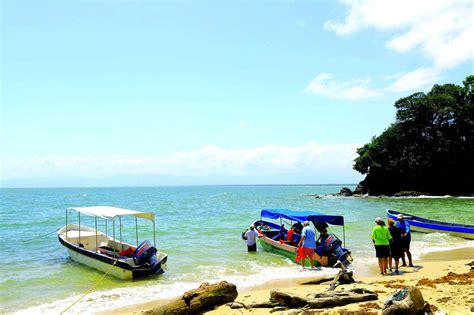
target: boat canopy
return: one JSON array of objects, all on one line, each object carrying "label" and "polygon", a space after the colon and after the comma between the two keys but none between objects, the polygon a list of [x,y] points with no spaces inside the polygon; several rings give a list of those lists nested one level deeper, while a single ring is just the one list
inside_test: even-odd
[{"label": "boat canopy", "polygon": [[74,210],[87,215],[91,216],[98,217],[109,220],[114,220],[115,217],[128,216],[133,216],[154,221],[156,215],[152,212],[141,212],[133,210],[126,209],[107,206],[95,206],[91,207],[76,207],[68,208],[68,210]]},{"label": "boat canopy", "polygon": [[331,215],[326,215],[322,213],[311,211],[297,211],[286,209],[262,209],[261,212],[261,217],[267,217],[265,218],[275,219],[284,218],[293,221],[301,222],[308,221],[316,221],[325,222],[334,225],[344,225],[344,220],[343,216]]}]

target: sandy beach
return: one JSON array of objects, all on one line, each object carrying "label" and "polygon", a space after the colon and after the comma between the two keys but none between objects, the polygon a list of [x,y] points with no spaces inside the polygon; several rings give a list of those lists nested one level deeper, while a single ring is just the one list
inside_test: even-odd
[{"label": "sandy beach", "polygon": [[[474,260],[474,247],[454,250],[430,253],[423,256],[419,260],[414,262],[415,267],[401,267],[402,274],[382,276],[376,274],[377,270],[375,257],[372,266],[358,266],[354,271],[354,278],[356,282],[352,284],[338,286],[336,290],[347,290],[353,288],[364,288],[377,292],[379,296],[378,301],[356,303],[330,309],[318,310],[317,314],[335,314],[347,312],[366,313],[380,313],[385,299],[397,289],[414,285],[419,287],[425,300],[432,306],[432,311],[439,311],[451,314],[464,314],[472,312],[470,307],[474,307],[474,273],[467,264]],[[236,302],[247,304],[269,301],[270,290],[275,289],[304,296],[310,293],[325,291],[328,287],[328,282],[316,285],[308,285],[300,284],[311,278],[311,271],[304,271],[308,273],[308,279],[275,281],[248,288],[238,289],[239,293]],[[167,302],[162,300],[116,309],[104,314],[139,314],[143,311],[156,307]],[[224,314],[270,314],[270,309],[232,309],[226,304],[206,313],[211,315]],[[275,314],[285,314],[286,310]]]}]

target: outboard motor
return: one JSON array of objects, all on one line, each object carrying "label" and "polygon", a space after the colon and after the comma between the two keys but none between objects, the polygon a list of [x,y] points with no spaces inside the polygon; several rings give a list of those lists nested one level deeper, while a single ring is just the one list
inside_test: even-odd
[{"label": "outboard motor", "polygon": [[323,251],[334,254],[338,261],[340,261],[343,266],[346,267],[351,263],[351,260],[348,251],[342,248],[342,241],[339,239],[333,234],[329,234],[329,235],[326,239],[322,245],[323,249]]},{"label": "outboard motor", "polygon": [[142,265],[146,263],[150,265],[151,270],[154,272],[158,270],[161,267],[156,256],[157,249],[153,246],[151,244],[149,241],[144,241],[137,247],[133,255],[132,256],[134,260],[137,265]]}]

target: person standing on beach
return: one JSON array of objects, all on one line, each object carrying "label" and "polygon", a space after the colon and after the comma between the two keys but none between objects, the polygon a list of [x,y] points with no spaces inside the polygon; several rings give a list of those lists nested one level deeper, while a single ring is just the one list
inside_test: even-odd
[{"label": "person standing on beach", "polygon": [[256,240],[259,234],[255,231],[255,229],[253,225],[251,225],[250,228],[250,230],[246,231],[244,235],[247,243],[248,251],[249,252],[255,252],[256,250]]},{"label": "person standing on beach", "polygon": [[402,231],[398,228],[395,225],[395,221],[392,219],[388,219],[388,228],[392,237],[392,241],[390,244],[390,251],[389,264],[390,272],[392,269],[392,259],[394,260],[395,264],[395,269],[394,274],[399,274],[399,259],[401,258],[403,250],[402,247]]},{"label": "person standing on beach", "polygon": [[378,259],[378,263],[381,275],[385,275],[388,264],[388,258],[390,255],[390,250],[389,245],[392,238],[389,231],[386,226],[382,218],[378,217],[375,220],[376,225],[372,231],[371,237],[374,243],[376,252],[376,256]]},{"label": "person standing on beach", "polygon": [[301,262],[303,270],[305,267],[305,263],[306,257],[309,257],[311,269],[315,268],[314,267],[314,262],[313,257],[316,246],[315,233],[313,229],[309,226],[311,224],[307,221],[304,221],[303,225],[303,229],[301,233],[301,239],[298,244],[298,248],[302,246],[302,257]]},{"label": "person standing on beach", "polygon": [[396,227],[402,230],[402,250],[403,250],[401,258],[402,258],[402,266],[406,266],[405,256],[405,252],[408,258],[409,263],[409,267],[413,267],[412,258],[412,256],[410,250],[411,236],[409,223],[404,220],[404,218],[403,214],[398,214],[397,218],[398,222],[396,223]]}]

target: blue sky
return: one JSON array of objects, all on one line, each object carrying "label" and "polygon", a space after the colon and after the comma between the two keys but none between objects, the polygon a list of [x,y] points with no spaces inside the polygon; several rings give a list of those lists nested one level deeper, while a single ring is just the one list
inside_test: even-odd
[{"label": "blue sky", "polygon": [[105,177],[120,174],[164,174],[182,176],[237,176],[242,184],[255,175],[263,182],[300,183],[355,182],[362,177],[351,169],[356,148],[381,132],[394,120],[394,101],[415,91],[428,91],[434,83],[459,83],[473,72],[473,47],[472,3],[468,1],[434,1],[429,9],[406,1],[230,1],[226,2],[208,1],[21,1],[3,0],[1,4],[1,83],[1,133],[2,179],[34,178],[60,178],[66,176]]}]

